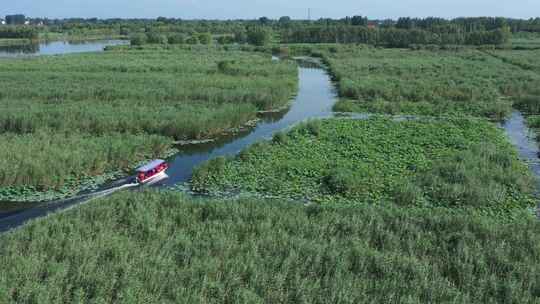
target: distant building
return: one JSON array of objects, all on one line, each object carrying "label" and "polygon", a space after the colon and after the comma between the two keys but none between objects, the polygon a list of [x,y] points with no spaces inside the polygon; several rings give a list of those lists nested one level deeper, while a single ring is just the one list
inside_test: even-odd
[{"label": "distant building", "polygon": [[6,21],[2,19],[0,19],[0,25],[6,25]]},{"label": "distant building", "polygon": [[26,20],[24,23],[24,25],[30,25],[30,21]]}]

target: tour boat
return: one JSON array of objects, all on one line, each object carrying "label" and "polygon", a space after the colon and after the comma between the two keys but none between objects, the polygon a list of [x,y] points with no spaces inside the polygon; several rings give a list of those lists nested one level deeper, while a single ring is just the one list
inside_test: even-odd
[{"label": "tour boat", "polygon": [[165,172],[168,168],[168,164],[163,160],[154,160],[147,164],[137,169],[137,175],[136,179],[139,184],[145,184],[149,183],[153,181],[160,180],[167,177]]}]

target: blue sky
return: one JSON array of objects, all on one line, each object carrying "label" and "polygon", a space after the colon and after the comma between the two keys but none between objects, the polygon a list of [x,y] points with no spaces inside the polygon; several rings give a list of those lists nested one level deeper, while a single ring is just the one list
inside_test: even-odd
[{"label": "blue sky", "polygon": [[75,17],[91,17],[108,18],[117,17],[130,18],[135,17],[154,18],[160,16],[188,19],[217,19],[254,18],[265,16],[272,18],[287,15],[296,18],[306,18],[308,6],[312,9],[313,18],[328,17],[336,18],[351,15],[363,15],[373,18],[395,18],[401,16],[423,17],[434,16],[450,18],[465,16],[499,16],[519,18],[527,18],[540,16],[540,0],[516,0],[512,1],[492,0],[344,0],[191,0],[0,0],[0,16],[17,13],[22,13],[32,17],[48,17],[52,18]]}]

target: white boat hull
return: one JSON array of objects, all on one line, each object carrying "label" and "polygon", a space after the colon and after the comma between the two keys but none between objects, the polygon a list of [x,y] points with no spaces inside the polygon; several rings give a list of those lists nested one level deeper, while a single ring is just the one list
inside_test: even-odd
[{"label": "white boat hull", "polygon": [[163,171],[142,182],[139,182],[140,185],[151,185],[159,182],[169,177],[166,173],[166,171]]}]

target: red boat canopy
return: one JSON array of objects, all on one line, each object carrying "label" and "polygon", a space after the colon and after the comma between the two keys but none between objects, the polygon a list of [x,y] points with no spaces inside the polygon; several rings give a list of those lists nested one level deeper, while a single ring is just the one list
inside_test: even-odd
[{"label": "red boat canopy", "polygon": [[166,163],[164,160],[156,159],[158,160],[154,160],[147,164],[137,169],[136,171],[140,173],[145,173],[157,168],[158,167]]}]

